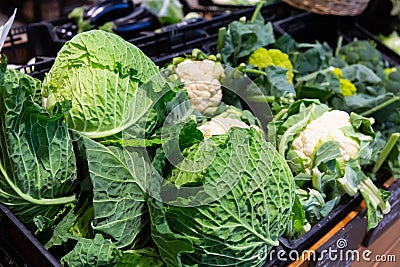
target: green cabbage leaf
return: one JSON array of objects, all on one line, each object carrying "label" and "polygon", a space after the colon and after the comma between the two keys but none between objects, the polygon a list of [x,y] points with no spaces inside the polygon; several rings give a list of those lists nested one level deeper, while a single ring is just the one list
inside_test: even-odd
[{"label": "green cabbage leaf", "polygon": [[[140,49],[114,34],[99,30],[91,30],[77,35],[63,46],[59,52],[51,69],[45,78],[42,87],[43,103],[47,110],[52,110],[55,103],[67,100],[72,100],[72,107],[66,117],[69,128],[79,131],[91,138],[97,138],[109,136],[122,131],[137,121],[148,112],[153,102],[157,97],[157,92],[161,91],[163,79],[158,75],[158,68]],[[146,86],[141,87],[145,82]]]},{"label": "green cabbage leaf", "polygon": [[5,69],[3,64],[0,73],[0,125],[1,129],[0,142],[1,151],[0,160],[0,202],[7,205],[21,220],[29,225],[33,223],[33,217],[41,215],[49,218],[57,213],[61,205],[75,201],[74,191],[76,184],[76,164],[72,144],[67,125],[64,120],[64,114],[69,107],[69,102],[56,105],[53,113],[49,113],[33,101],[35,93],[40,87],[40,81],[15,70]]},{"label": "green cabbage leaf", "polygon": [[[262,266],[271,248],[278,245],[278,238],[285,232],[294,200],[294,181],[289,167],[272,145],[264,140],[255,129],[245,129],[234,127],[225,135],[216,135],[185,149],[183,155],[185,159],[174,168],[167,177],[167,182],[158,188],[160,197],[164,204],[156,198],[148,201],[151,219],[152,237],[158,248],[161,256],[168,266],[191,266],[195,264],[203,266]],[[189,197],[178,196],[174,199],[170,186],[176,186],[178,191],[194,189]]]}]

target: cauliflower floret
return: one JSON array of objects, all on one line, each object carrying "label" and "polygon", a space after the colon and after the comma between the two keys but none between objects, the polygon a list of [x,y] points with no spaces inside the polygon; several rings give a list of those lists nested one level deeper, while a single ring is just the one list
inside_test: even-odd
[{"label": "cauliflower floret", "polygon": [[218,116],[213,118],[209,121],[198,127],[198,128],[203,134],[205,138],[208,138],[214,135],[220,135],[224,134],[228,132],[230,128],[234,127],[245,128],[249,129],[249,126],[242,121],[240,120],[228,117],[227,117]]},{"label": "cauliflower floret", "polygon": [[315,148],[326,141],[338,141],[342,159],[346,162],[352,158],[356,158],[360,149],[360,145],[354,140],[352,138],[345,135],[341,128],[346,127],[352,127],[349,114],[343,111],[334,110],[329,112],[326,112],[321,116],[311,122],[307,126],[294,140],[292,144],[293,148],[301,158],[306,159],[306,166],[310,165]]},{"label": "cauliflower floret", "polygon": [[224,70],[221,64],[210,60],[195,61],[188,59],[176,65],[176,73],[181,81],[185,83],[185,88],[187,91],[191,102],[195,108],[201,112],[203,112],[210,107],[215,107],[219,105],[222,99],[222,92],[220,79],[224,78]]}]

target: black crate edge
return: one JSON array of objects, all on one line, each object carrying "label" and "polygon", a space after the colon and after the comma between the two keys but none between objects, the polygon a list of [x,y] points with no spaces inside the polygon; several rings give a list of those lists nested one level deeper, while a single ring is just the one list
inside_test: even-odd
[{"label": "black crate edge", "polygon": [[334,49],[336,48],[338,36],[343,36],[344,44],[353,41],[354,39],[371,41],[375,44],[378,51],[380,52],[382,60],[386,61],[391,66],[398,66],[400,63],[400,55],[389,48],[378,39],[359,24],[356,17],[341,17],[329,15],[321,15],[307,12],[303,12],[293,16],[272,22],[275,30],[279,35],[287,34],[291,35],[295,40],[299,42],[314,43],[315,41],[326,42]]},{"label": "black crate edge", "polygon": [[17,65],[26,64],[30,59],[34,57],[34,52],[30,42],[29,43],[29,38],[27,33],[27,29],[24,25],[19,27],[15,27],[11,28],[1,50],[1,53],[6,55],[9,63]]},{"label": "black crate edge", "polygon": [[[350,267],[356,256],[350,255],[348,252],[356,251],[359,248],[367,230],[367,221],[365,217],[365,211],[360,213],[338,231],[318,248],[315,250],[316,254],[311,260],[310,267],[321,267],[325,266],[336,267]],[[330,256],[330,252],[336,253],[336,256],[341,255],[335,259]],[[345,257],[341,256],[345,255]]]},{"label": "black crate edge", "polygon": [[358,193],[353,197],[345,195],[339,205],[332,210],[330,214],[315,225],[307,232],[303,235],[297,239],[291,240],[281,237],[280,242],[283,248],[288,252],[292,251],[296,251],[300,253],[310,247],[315,243],[327,233],[340,221],[350,212],[356,208],[360,204],[362,200],[362,195]]},{"label": "black crate edge", "polygon": [[[43,266],[61,266],[60,264],[43,246],[21,222],[16,217],[8,208],[0,204],[0,231],[1,249],[7,256],[23,266],[36,266],[40,267]],[[9,264],[12,262],[4,263],[5,264]]]}]

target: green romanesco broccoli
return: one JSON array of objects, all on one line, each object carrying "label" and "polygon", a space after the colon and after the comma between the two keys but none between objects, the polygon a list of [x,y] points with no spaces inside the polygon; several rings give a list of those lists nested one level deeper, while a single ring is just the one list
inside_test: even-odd
[{"label": "green romanesco broccoli", "polygon": [[274,65],[280,67],[287,69],[286,76],[290,84],[293,84],[293,78],[294,76],[293,71],[293,67],[288,55],[277,49],[266,49],[262,47],[254,51],[249,57],[248,63],[255,66],[259,68],[263,68]]},{"label": "green romanesco broccoli", "polygon": [[349,96],[354,95],[358,92],[357,91],[356,87],[350,80],[343,78],[341,69],[339,68],[335,68],[335,69],[331,71],[339,78],[340,84],[340,91],[343,95],[344,96]]}]

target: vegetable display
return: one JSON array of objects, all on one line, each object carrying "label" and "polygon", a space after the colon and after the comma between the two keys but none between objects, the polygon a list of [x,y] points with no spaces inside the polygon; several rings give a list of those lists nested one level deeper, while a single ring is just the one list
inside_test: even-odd
[{"label": "vegetable display", "polygon": [[[42,81],[7,67],[7,59],[2,55],[0,65],[0,149],[0,202],[8,206],[29,228],[46,248],[65,266],[264,266],[271,250],[279,245],[279,238],[296,239],[325,217],[347,197],[362,196],[367,206],[368,230],[374,228],[390,210],[389,193],[379,188],[374,179],[378,171],[387,170],[396,178],[400,175],[399,106],[400,67],[387,65],[370,41],[354,40],[343,45],[340,37],[335,51],[325,43],[299,43],[287,34],[276,38],[272,25],[260,15],[260,3],[251,18],[234,21],[219,30],[216,55],[207,55],[198,49],[183,57],[175,58],[161,70],[139,49],[113,33],[97,30],[81,32],[68,41],[59,52],[53,66]],[[172,5],[179,6],[177,1],[147,2],[180,16]]]},{"label": "vegetable display", "polygon": [[[263,266],[270,250],[279,244],[278,240],[284,233],[290,217],[295,195],[293,176],[286,161],[266,138],[258,119],[249,111],[223,103],[221,93],[227,74],[220,63],[207,59],[200,61],[183,61],[163,74],[142,52],[116,35],[98,30],[79,33],[62,48],[43,83],[18,71],[6,69],[6,61],[2,59],[1,88],[3,141],[1,200],[26,222],[49,251],[55,253],[62,264],[68,266],[132,265],[141,266],[186,266],[191,265],[214,266]],[[205,112],[195,100],[199,97],[205,100],[210,98],[210,84],[220,91],[219,101]],[[204,79],[193,78],[193,69],[203,69]],[[38,168],[37,175],[27,171],[30,166]],[[11,140],[15,136],[22,136],[21,140]],[[44,181],[35,185],[39,178]],[[105,46],[94,46],[100,42]]]},{"label": "vegetable display", "polygon": [[389,194],[378,189],[373,183],[370,177],[362,171],[362,167],[372,163],[376,157],[373,145],[375,134],[371,127],[371,121],[354,113],[349,114],[343,111],[332,110],[326,105],[310,101],[292,103],[282,118],[271,123],[269,127],[276,127],[276,131],[270,131],[272,139],[277,139],[278,151],[286,158],[295,178],[297,187],[296,192],[305,211],[307,222],[313,225],[326,216],[337,205],[344,194],[354,196],[359,190],[367,204],[368,229],[374,228],[386,213],[390,212],[390,206],[387,201]]},{"label": "vegetable display", "polygon": [[[262,96],[254,92],[250,99],[260,103],[270,103],[274,118],[269,124],[269,139],[288,163],[296,180],[296,195],[300,204],[294,211],[297,222],[291,221],[285,236],[293,240],[303,234],[312,226],[328,215],[333,208],[338,205],[344,195],[354,196],[359,191],[367,204],[368,229],[375,228],[384,215],[391,210],[388,201],[389,193],[377,188],[373,182],[375,174],[383,166],[390,171],[394,177],[398,177],[399,144],[398,139],[398,122],[399,90],[392,86],[397,83],[397,68],[390,66],[382,60],[379,52],[370,41],[355,40],[343,45],[340,37],[335,51],[325,43],[298,43],[288,35],[283,35],[276,39],[257,9],[250,20],[235,21],[219,31],[218,48],[222,62],[234,67],[252,79],[262,91]],[[233,51],[231,40],[236,42],[244,38],[251,40],[246,47],[239,43]],[[251,34],[247,29],[254,29]],[[249,37],[256,32],[257,36]]]}]

